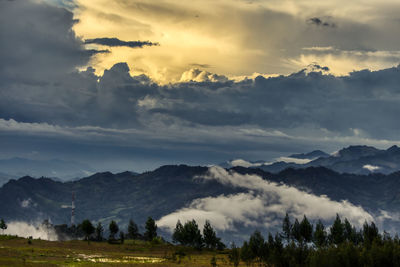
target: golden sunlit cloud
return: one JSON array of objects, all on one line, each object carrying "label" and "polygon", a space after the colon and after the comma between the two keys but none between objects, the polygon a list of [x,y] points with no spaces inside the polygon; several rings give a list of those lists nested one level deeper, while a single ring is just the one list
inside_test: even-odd
[{"label": "golden sunlit cloud", "polygon": [[[379,5],[377,1],[355,1],[344,5],[329,2],[317,2],[309,0],[295,1],[255,1],[223,0],[219,1],[203,0],[186,1],[170,0],[155,1],[137,0],[131,1],[77,0],[74,14],[79,21],[73,29],[84,39],[101,38],[117,38],[124,41],[143,41],[158,42],[160,46],[138,48],[95,46],[100,49],[109,49],[110,53],[96,54],[90,63],[99,74],[118,62],[127,62],[131,69],[132,74],[145,74],[160,83],[179,82],[183,74],[197,64],[204,71],[232,77],[250,76],[254,73],[262,73],[267,76],[277,74],[288,74],[299,70],[314,62],[320,65],[328,66],[333,74],[344,75],[351,71],[365,68],[376,69],[396,65],[400,57],[394,44],[400,43],[399,38],[383,34],[380,28],[389,26],[387,19],[391,19],[390,12],[380,12],[379,16],[372,12],[372,8],[387,9],[398,4],[394,1],[389,1]],[[354,17],[355,9],[359,15]]]}]

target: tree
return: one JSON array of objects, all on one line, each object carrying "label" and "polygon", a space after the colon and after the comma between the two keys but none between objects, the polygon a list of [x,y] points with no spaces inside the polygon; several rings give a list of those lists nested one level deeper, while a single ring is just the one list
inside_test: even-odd
[{"label": "tree", "polygon": [[[172,236],[173,242],[183,244],[181,245],[194,247],[199,249],[203,247],[203,238],[200,231],[197,223],[195,220],[189,221],[187,221],[183,226],[179,220],[178,220]],[[219,247],[220,243],[224,246],[220,240],[219,238],[215,237],[214,242],[212,242],[214,247]],[[210,230],[207,226],[206,228],[207,228],[206,232]],[[207,233],[211,235],[213,234],[209,233]],[[210,236],[210,240],[212,239]],[[211,229],[213,232],[212,228]],[[215,236],[215,231],[214,234]]]},{"label": "tree", "polygon": [[8,226],[7,225],[3,219],[1,219],[0,222],[0,229],[2,230],[2,234],[4,234],[4,230],[6,230]]},{"label": "tree", "polygon": [[367,222],[365,222],[363,226],[363,234],[364,244],[369,248],[373,241],[379,237],[379,231],[374,222],[371,222],[371,223],[369,226]]},{"label": "tree", "polygon": [[138,227],[136,223],[131,219],[129,222],[128,227],[128,236],[129,238],[134,239],[138,238],[139,234]]},{"label": "tree", "polygon": [[300,224],[300,232],[302,241],[307,242],[311,242],[312,240],[313,231],[313,227],[311,223],[310,223],[305,215],[304,215],[303,219]]},{"label": "tree", "polygon": [[253,255],[251,250],[246,240],[243,244],[243,245],[240,252],[240,257],[246,264],[248,266],[250,265],[254,258],[254,255]]},{"label": "tree", "polygon": [[206,221],[203,228],[203,234],[205,246],[208,248],[215,249],[217,246],[219,240],[216,235],[216,234],[209,221],[207,219]]},{"label": "tree", "polygon": [[343,243],[344,239],[344,227],[341,220],[339,215],[337,214],[336,213],[336,218],[333,224],[330,229],[330,233],[329,238],[330,242],[336,245]]},{"label": "tree", "polygon": [[81,227],[85,235],[85,238],[88,242],[89,243],[90,236],[94,233],[95,228],[94,227],[90,221],[86,219],[82,222]]},{"label": "tree", "polygon": [[183,229],[183,237],[184,245],[186,245],[200,249],[203,247],[203,238],[199,229],[197,222],[193,219],[192,221],[189,221],[184,224]]},{"label": "tree", "polygon": [[98,241],[102,241],[103,239],[103,234],[104,230],[102,225],[101,222],[99,222],[96,227],[95,232],[96,240]]},{"label": "tree", "polygon": [[184,240],[184,237],[183,226],[180,221],[181,220],[178,220],[172,236],[172,239],[174,243],[178,243],[183,244]]},{"label": "tree", "polygon": [[348,221],[346,217],[345,220],[343,224],[344,230],[344,238],[345,240],[353,243],[356,244],[358,243],[357,236],[357,231],[355,227],[351,225],[349,221]]},{"label": "tree", "polygon": [[234,242],[233,242],[231,246],[231,250],[229,252],[228,257],[230,262],[236,267],[239,265],[240,261],[240,251],[237,247]]},{"label": "tree", "polygon": [[316,225],[315,230],[313,236],[313,241],[317,248],[321,248],[325,246],[327,241],[327,234],[325,230],[325,227],[321,221],[322,220],[319,220]]},{"label": "tree", "polygon": [[283,218],[282,229],[282,237],[289,243],[291,236],[291,234],[292,226],[287,212],[286,215],[284,219]]},{"label": "tree", "polygon": [[296,241],[300,243],[301,241],[301,239],[302,235],[301,237],[300,224],[299,222],[296,217],[294,224],[293,223],[291,234],[292,236]]},{"label": "tree", "polygon": [[109,225],[110,237],[110,239],[115,239],[115,235],[118,233],[119,229],[118,225],[117,224],[114,220],[112,220]]},{"label": "tree", "polygon": [[145,224],[145,226],[146,232],[145,230],[144,236],[145,240],[149,241],[153,240],[153,238],[157,237],[157,226],[155,223],[154,219],[153,219],[150,217],[149,216]]},{"label": "tree", "polygon": [[256,230],[250,237],[249,242],[249,246],[253,256],[255,257],[253,258],[257,258],[257,259],[260,264],[263,255],[264,241],[264,239],[260,232]]}]

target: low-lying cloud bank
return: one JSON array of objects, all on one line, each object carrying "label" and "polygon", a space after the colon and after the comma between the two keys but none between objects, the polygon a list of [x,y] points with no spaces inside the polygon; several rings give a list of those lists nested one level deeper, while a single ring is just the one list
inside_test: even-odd
[{"label": "low-lying cloud bank", "polygon": [[189,205],[163,217],[156,223],[161,227],[173,230],[178,219],[184,222],[188,220],[195,219],[201,227],[207,218],[217,230],[224,231],[228,230],[235,231],[238,224],[256,228],[263,228],[270,229],[280,225],[287,211],[293,217],[301,219],[304,214],[312,220],[321,219],[325,221],[332,221],[335,217],[337,213],[343,217],[348,218],[350,222],[359,227],[366,221],[373,221],[373,216],[362,208],[344,200],[340,202],[331,200],[328,196],[317,196],[290,186],[267,181],[256,175],[244,175],[215,166],[209,168],[208,175],[194,178],[205,181],[213,180],[228,186],[237,187],[248,189],[248,192],[244,193],[203,198],[194,200]]},{"label": "low-lying cloud bank", "polygon": [[39,223],[30,223],[19,221],[13,221],[8,223],[7,224],[7,228],[4,232],[4,234],[11,235],[16,235],[20,237],[24,237],[26,238],[31,237],[35,239],[40,239],[38,238],[45,240],[54,241],[58,240],[58,237],[54,229],[54,228],[49,225],[47,225]]},{"label": "low-lying cloud bank", "polygon": [[258,167],[264,165],[270,165],[277,162],[293,163],[298,164],[306,164],[314,160],[316,158],[310,159],[302,159],[291,157],[279,157],[274,160],[276,161],[268,162],[252,162],[241,159],[237,159],[233,160],[227,162],[230,166],[235,167],[239,166],[248,168],[249,167]]}]

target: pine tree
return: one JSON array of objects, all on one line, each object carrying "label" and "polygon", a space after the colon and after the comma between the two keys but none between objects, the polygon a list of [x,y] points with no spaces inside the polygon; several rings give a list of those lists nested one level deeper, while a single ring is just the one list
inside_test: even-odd
[{"label": "pine tree", "polygon": [[338,245],[344,242],[344,226],[341,220],[339,215],[337,214],[334,222],[330,229],[329,241],[333,244]]},{"label": "pine tree", "polygon": [[130,221],[129,219],[128,230],[128,237],[132,239],[137,239],[139,235],[138,227],[136,223],[131,219]]},{"label": "pine tree", "polygon": [[85,238],[88,242],[89,244],[90,237],[94,232],[95,228],[94,227],[90,221],[86,219],[81,224],[82,231],[84,232],[85,236]]},{"label": "pine tree", "polygon": [[193,219],[192,221],[189,221],[184,224],[183,229],[183,233],[184,245],[186,245],[194,247],[198,249],[202,248],[203,246],[203,238],[199,229],[198,226],[197,222]]},{"label": "pine tree", "polygon": [[240,261],[240,252],[239,248],[237,248],[234,242],[233,242],[231,246],[231,250],[229,252],[228,257],[230,262],[236,267],[239,265]]},{"label": "pine tree", "polygon": [[206,221],[203,228],[203,234],[205,246],[208,248],[214,249],[217,247],[218,239],[215,232],[210,223],[207,219]]},{"label": "pine tree", "polygon": [[300,243],[302,240],[301,232],[300,228],[300,224],[298,220],[297,219],[296,217],[294,224],[293,223],[291,234],[294,239],[298,242]]},{"label": "pine tree", "polygon": [[292,226],[287,212],[286,215],[284,219],[283,218],[282,229],[282,237],[289,243],[291,236]]},{"label": "pine tree", "polygon": [[365,222],[363,226],[363,233],[364,245],[365,243],[366,247],[370,247],[373,241],[379,237],[379,231],[374,222],[371,222],[371,224],[369,226],[367,222]]},{"label": "pine tree", "polygon": [[114,220],[112,220],[109,225],[110,239],[115,239],[115,235],[118,233],[119,229],[118,225],[117,224]]},{"label": "pine tree", "polygon": [[250,237],[249,242],[249,246],[252,253],[259,263],[260,263],[263,255],[262,254],[264,246],[264,239],[260,232],[256,230]]},{"label": "pine tree", "polygon": [[246,240],[243,244],[243,245],[240,252],[240,257],[246,264],[248,266],[250,265],[254,258],[254,255],[253,255],[251,250]]},{"label": "pine tree", "polygon": [[300,224],[300,228],[301,240],[305,242],[311,242],[312,240],[313,231],[313,227],[311,223],[310,223],[305,215],[304,215],[303,219]]},{"label": "pine tree", "polygon": [[145,230],[144,236],[145,240],[150,241],[152,241],[156,236],[157,238],[157,226],[155,223],[154,219],[150,217],[149,216],[145,224],[145,226],[146,232]]},{"label": "pine tree", "polygon": [[178,243],[183,244],[184,240],[183,226],[180,221],[181,220],[178,220],[172,236],[172,239],[174,243]]},{"label": "pine tree", "polygon": [[316,225],[313,237],[314,244],[315,244],[317,248],[321,248],[325,246],[327,242],[327,234],[325,230],[325,227],[321,221],[322,220],[319,220]]},{"label": "pine tree", "polygon": [[96,227],[95,232],[97,242],[98,241],[102,241],[103,239],[103,235],[104,229],[101,223],[99,222]]},{"label": "pine tree", "polygon": [[355,227],[353,227],[347,219],[346,217],[343,224],[344,230],[344,239],[347,241],[351,242],[355,244],[357,243],[356,236],[356,231]]}]

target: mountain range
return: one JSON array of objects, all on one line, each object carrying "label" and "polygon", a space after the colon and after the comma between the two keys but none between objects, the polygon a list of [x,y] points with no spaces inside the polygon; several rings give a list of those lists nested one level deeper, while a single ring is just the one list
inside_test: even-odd
[{"label": "mountain range", "polygon": [[[111,220],[116,220],[123,228],[132,217],[139,225],[143,225],[148,216],[155,218],[160,226],[173,226],[178,219],[185,220],[196,218],[200,220],[210,219],[226,242],[233,239],[239,241],[247,234],[257,228],[267,231],[276,231],[282,217],[282,213],[287,211],[294,216],[301,217],[306,211],[313,221],[319,218],[328,221],[334,218],[336,212],[348,217],[360,226],[365,219],[375,219],[379,221],[379,226],[387,230],[395,229],[400,226],[398,212],[400,201],[400,172],[395,172],[388,175],[377,173],[366,175],[340,173],[324,167],[290,168],[277,173],[270,173],[258,168],[235,167],[228,170],[218,167],[208,167],[180,165],[167,165],[150,172],[139,174],[128,172],[113,174],[109,172],[98,173],[76,181],[61,182],[46,178],[37,179],[27,176],[10,181],[0,188],[0,215],[8,221],[37,221],[48,219],[55,224],[70,223],[72,191],[76,198],[76,222],[88,218],[93,221],[106,224]],[[344,153],[343,157],[354,158]],[[167,234],[167,228],[160,227]]]},{"label": "mountain range", "polygon": [[260,161],[253,162],[249,162],[246,164],[237,164],[239,161],[232,161],[222,165],[220,165],[226,167],[243,166],[263,169],[268,172],[277,173],[285,169],[290,168],[298,169],[312,167],[324,167],[340,173],[345,173],[362,174],[367,175],[371,173],[378,173],[389,174],[400,170],[400,148],[397,146],[393,146],[385,150],[379,149],[369,146],[350,146],[331,154],[331,155],[319,150],[313,151],[309,153],[294,154],[287,157],[278,158],[276,162],[270,163],[265,163],[261,164]]},{"label": "mountain range", "polygon": [[57,180],[64,181],[83,177],[95,173],[94,169],[88,165],[79,162],[60,160],[61,159],[39,160],[15,157],[16,158],[4,159],[0,159],[0,186],[7,182],[9,180],[28,175],[35,177],[50,177]]}]

